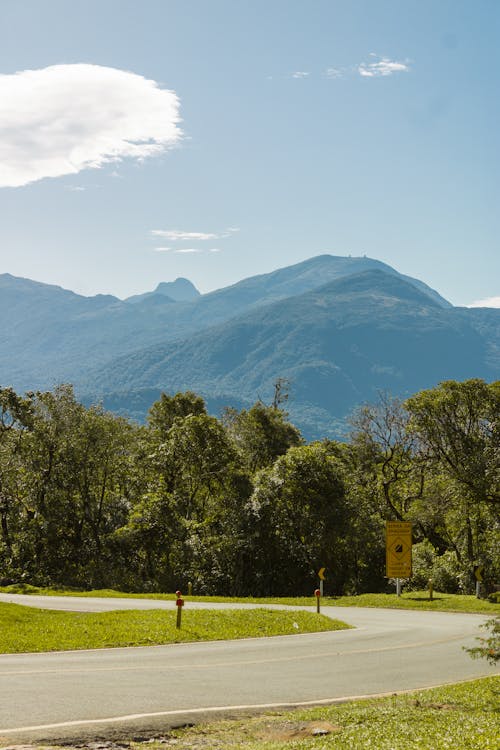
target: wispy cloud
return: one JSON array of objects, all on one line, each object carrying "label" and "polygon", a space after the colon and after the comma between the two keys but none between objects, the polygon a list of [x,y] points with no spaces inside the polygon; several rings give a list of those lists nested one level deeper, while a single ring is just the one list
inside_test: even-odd
[{"label": "wispy cloud", "polygon": [[491,297],[476,301],[466,306],[472,308],[483,307],[496,308],[500,308],[500,296],[494,296],[496,297]]},{"label": "wispy cloud", "polygon": [[337,79],[343,77],[345,70],[338,68],[330,67],[325,70],[325,76],[330,79]]},{"label": "wispy cloud", "polygon": [[[410,60],[400,61],[371,52],[368,57],[372,58],[369,62],[353,63],[346,65],[336,65],[325,68],[319,75],[324,78],[332,80],[354,77],[359,75],[366,78],[387,77],[397,73],[410,72]],[[269,80],[290,78],[301,79],[312,79],[318,77],[318,72],[313,72],[301,70],[279,76],[268,76]]]},{"label": "wispy cloud", "polygon": [[151,234],[154,236],[161,237],[173,241],[205,241],[226,238],[239,231],[239,229],[234,227],[230,227],[222,231],[216,232],[198,232],[174,230],[151,230]]},{"label": "wispy cloud", "polygon": [[404,62],[392,60],[386,57],[380,57],[374,53],[370,53],[370,57],[377,58],[375,61],[367,63],[361,63],[357,69],[359,74],[363,77],[386,77],[401,72],[409,72],[410,68],[408,62]]},{"label": "wispy cloud", "polygon": [[62,64],[36,70],[28,70],[0,76],[0,187],[19,187],[46,178],[79,173],[86,168],[99,168],[106,164],[128,158],[141,159],[160,154],[177,144],[181,138],[178,95],[172,90],[161,89],[155,81],[127,71],[90,64]]},{"label": "wispy cloud", "polygon": [[72,192],[82,192],[86,190],[86,188],[82,186],[68,186],[67,189]]},{"label": "wispy cloud", "polygon": [[175,253],[184,254],[193,254],[206,252],[206,250],[201,248],[178,248],[174,250]]},{"label": "wispy cloud", "polygon": [[161,246],[159,247],[157,247],[153,248],[155,252],[168,252],[172,250],[172,248],[171,247]]},{"label": "wispy cloud", "polygon": [[195,248],[193,247],[189,248],[185,248],[181,247],[173,250],[174,253],[181,254],[186,254],[217,253],[221,252],[221,248]]},{"label": "wispy cloud", "polygon": [[191,232],[186,232],[175,230],[151,230],[152,235],[175,241],[190,241],[195,240],[200,241],[213,239],[217,239],[220,235],[213,233]]}]

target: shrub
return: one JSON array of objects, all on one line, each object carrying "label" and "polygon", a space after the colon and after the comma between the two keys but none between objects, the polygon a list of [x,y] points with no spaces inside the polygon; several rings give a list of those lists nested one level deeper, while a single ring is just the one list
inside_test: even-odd
[{"label": "shrub", "polygon": [[427,588],[430,578],[433,582],[434,589],[446,593],[458,593],[462,588],[462,579],[463,575],[455,555],[452,551],[447,551],[443,554],[439,555],[432,544],[427,539],[413,546],[412,561],[413,574],[407,585],[408,590],[422,590]]}]

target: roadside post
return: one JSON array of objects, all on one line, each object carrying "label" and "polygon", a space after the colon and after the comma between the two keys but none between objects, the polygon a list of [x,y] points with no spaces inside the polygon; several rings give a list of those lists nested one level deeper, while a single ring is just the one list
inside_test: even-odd
[{"label": "roadside post", "polygon": [[182,608],[184,606],[184,602],[181,591],[177,590],[176,593],[177,618],[176,623],[177,630],[181,628]]},{"label": "roadside post", "polygon": [[400,522],[386,521],[386,577],[391,578],[396,580],[396,587],[397,597],[401,596],[401,579],[410,578],[412,573],[412,522]]},{"label": "roadside post", "polygon": [[433,601],[433,580],[431,577],[428,582],[429,596],[429,600],[432,601]]},{"label": "roadside post", "polygon": [[188,583],[188,596],[191,596],[192,594],[192,583],[190,580]]},{"label": "roadside post", "polygon": [[320,580],[319,584],[320,592],[320,596],[323,597],[323,583],[325,579],[326,578],[324,572],[325,574],[326,567],[321,567],[318,573],[318,577]]},{"label": "roadside post", "polygon": [[476,598],[480,599],[481,587],[481,582],[484,580],[483,575],[484,569],[484,565],[478,565],[474,567],[474,574],[476,581]]},{"label": "roadside post", "polygon": [[316,599],[316,609],[317,613],[320,613],[320,605],[321,593],[320,589],[316,589],[314,593],[315,593]]}]

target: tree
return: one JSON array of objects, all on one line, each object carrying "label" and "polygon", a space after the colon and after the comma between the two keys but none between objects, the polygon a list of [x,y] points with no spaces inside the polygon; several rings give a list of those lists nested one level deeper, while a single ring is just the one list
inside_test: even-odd
[{"label": "tree", "polygon": [[450,381],[441,383],[437,388],[422,391],[407,400],[405,405],[411,416],[411,428],[436,462],[439,462],[443,470],[459,484],[475,502],[483,502],[494,505],[500,504],[500,381],[489,385],[479,378],[462,382]]},{"label": "tree", "polygon": [[128,533],[134,535],[135,545],[141,549],[144,577],[150,585],[168,590],[190,579],[198,591],[213,591],[215,586],[228,587],[232,575],[231,568],[237,546],[233,537],[241,505],[249,493],[248,483],[239,468],[235,451],[222,425],[217,419],[206,414],[198,414],[175,420],[163,441],[159,441],[155,429],[150,437],[149,465],[147,483],[133,509],[128,526]]},{"label": "tree", "polygon": [[23,504],[31,510],[20,532],[17,554],[18,567],[32,582],[77,585],[102,585],[113,564],[107,542],[113,531],[124,523],[128,510],[126,489],[129,473],[129,445],[132,428],[125,420],[103,412],[99,407],[86,408],[76,401],[71,386],[63,385],[50,392],[34,394],[32,424],[22,443],[22,485],[19,489]]},{"label": "tree", "polygon": [[190,391],[180,392],[172,396],[162,393],[159,400],[154,403],[149,411],[148,418],[148,423],[159,432],[162,437],[165,437],[176,420],[181,420],[189,416],[198,416],[206,413],[205,403],[201,397]]},{"label": "tree", "polygon": [[234,409],[225,409],[224,422],[233,443],[244,463],[248,468],[252,472],[270,465],[280,456],[285,454],[289,448],[299,446],[303,441],[299,430],[286,419],[286,414],[273,406],[269,407],[259,401],[249,409],[238,412]]},{"label": "tree", "polygon": [[253,516],[254,588],[260,594],[281,594],[288,595],[312,593],[319,567],[324,566],[335,572],[336,587],[342,589],[345,569],[344,560],[347,543],[349,511],[346,500],[341,468],[337,460],[320,443],[309,446],[292,447],[270,467],[264,469],[256,476],[254,492],[250,501]]},{"label": "tree", "polygon": [[20,462],[20,456],[25,432],[31,428],[33,420],[33,403],[31,394],[26,397],[22,397],[16,394],[12,388],[0,388],[0,525],[1,533],[0,556],[3,560],[4,573],[11,573],[15,571],[15,562],[13,558],[13,548],[14,542],[13,533],[23,517],[28,519],[31,511],[23,502],[20,487],[22,483],[22,468]]},{"label": "tree", "polygon": [[446,492],[453,495],[446,515],[448,523],[456,540],[455,549],[463,568],[468,568],[471,585],[473,565],[480,562],[486,563],[491,576],[499,572],[498,565],[500,482],[500,381],[489,385],[479,378],[463,382],[447,381],[433,389],[420,392],[407,400],[405,405],[410,415],[409,427],[418,440],[436,472],[446,478]]},{"label": "tree", "polygon": [[489,663],[496,664],[500,659],[500,617],[495,617],[488,620],[480,626],[490,631],[489,637],[477,639],[481,645],[473,648],[463,648],[474,658],[485,658]]},{"label": "tree", "polygon": [[378,488],[383,501],[379,508],[384,518],[402,521],[408,518],[408,514],[415,500],[421,497],[424,490],[426,463],[419,449],[417,436],[408,429],[409,416],[401,401],[386,394],[380,394],[377,404],[362,406],[351,419],[353,429],[351,440],[357,454],[357,462],[364,465],[365,471],[372,472],[372,481]]}]

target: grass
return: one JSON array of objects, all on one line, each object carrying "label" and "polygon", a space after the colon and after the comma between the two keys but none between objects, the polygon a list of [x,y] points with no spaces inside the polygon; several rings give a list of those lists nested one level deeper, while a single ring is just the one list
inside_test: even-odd
[{"label": "grass", "polygon": [[281,635],[344,629],[350,627],[344,623],[319,615],[303,611],[247,610],[183,610],[181,630],[176,629],[176,611],[145,610],[117,611],[101,613],[77,613],[53,611],[26,607],[14,604],[0,603],[0,653],[34,652],[128,646],[146,646],[182,642],[232,639]]},{"label": "grass", "polygon": [[[380,750],[498,750],[498,730],[500,685],[497,678],[492,677],[456,685],[387,698],[355,701],[339,705],[276,714],[243,720],[227,720],[171,732],[161,747],[168,747],[169,741],[178,750],[190,748],[208,748],[256,750],[280,750],[292,747],[296,750],[312,748],[324,750],[365,750],[369,748]],[[330,732],[324,735],[313,736],[314,729]],[[155,750],[160,746],[148,742],[148,748]]]},{"label": "grass", "polygon": [[[400,598],[393,594],[362,594],[357,596],[323,597],[322,606],[348,606],[430,610],[493,614],[500,613],[500,604],[495,604],[483,599],[478,599],[472,595],[463,595],[434,592],[433,601],[429,601],[429,591],[404,592]],[[7,593],[39,594],[48,595],[69,595],[87,597],[108,597],[156,599],[172,599],[174,595],[167,593],[150,593],[146,594],[126,593],[108,589],[83,592],[72,589],[52,589],[35,587],[25,584],[19,584],[0,588],[0,592]],[[310,597],[270,597],[264,598],[244,597],[190,596],[190,600],[216,603],[223,602],[237,603],[280,604],[295,606],[315,606],[314,595]]]}]

